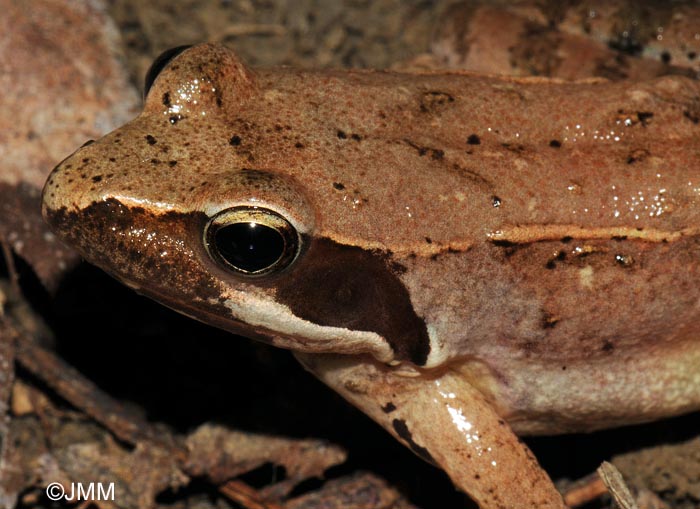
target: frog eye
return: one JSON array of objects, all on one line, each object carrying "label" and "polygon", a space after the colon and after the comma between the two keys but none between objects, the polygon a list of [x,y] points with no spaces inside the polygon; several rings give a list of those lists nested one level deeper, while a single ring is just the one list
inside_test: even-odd
[{"label": "frog eye", "polygon": [[171,61],[177,56],[187,49],[191,47],[191,45],[182,45],[164,51],[155,59],[149,68],[145,76],[144,85],[144,97],[147,96],[153,84],[160,73],[168,64]]},{"label": "frog eye", "polygon": [[207,252],[214,261],[228,269],[247,276],[259,276],[281,271],[293,262],[299,251],[299,235],[294,227],[283,217],[274,211],[259,207],[240,206],[225,210],[212,217],[206,227],[204,233],[204,241]]}]

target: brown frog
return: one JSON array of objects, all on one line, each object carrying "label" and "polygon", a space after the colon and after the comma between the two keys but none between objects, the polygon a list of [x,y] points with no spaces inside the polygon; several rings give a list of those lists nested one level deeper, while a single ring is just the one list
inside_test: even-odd
[{"label": "brown frog", "polygon": [[487,77],[457,72],[398,73],[363,71],[248,70],[230,49],[204,44],[168,53],[152,68],[144,112],[132,122],[76,152],[53,171],[43,192],[43,213],[57,235],[91,261],[141,293],[196,319],[294,351],[306,368],[355,404],[421,457],[439,466],[483,508],[564,507],[562,498],[517,435],[563,433],[647,421],[700,408],[700,236],[700,83],[677,75],[643,83],[569,82],[539,78]]}]

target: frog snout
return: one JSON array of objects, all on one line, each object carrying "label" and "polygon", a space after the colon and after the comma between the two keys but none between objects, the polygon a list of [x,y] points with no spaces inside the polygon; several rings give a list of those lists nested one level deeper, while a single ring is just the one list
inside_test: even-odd
[{"label": "frog snout", "polygon": [[97,162],[99,158],[93,147],[93,141],[89,141],[71,155],[58,164],[49,175],[43,189],[42,196],[42,215],[53,231],[64,240],[70,237],[71,242],[79,238],[80,227],[77,222],[77,216],[84,213],[92,204],[103,201],[109,192],[106,183],[117,170],[108,173],[103,166]]},{"label": "frog snout", "polygon": [[86,181],[100,181],[93,177],[93,172],[90,167],[91,157],[89,156],[90,146],[95,142],[90,140],[72,154],[56,165],[46,181],[42,195],[42,212],[44,219],[51,225],[50,217],[52,212],[63,210],[78,209],[83,207],[82,203],[86,191],[94,192],[96,185],[100,182],[92,182],[93,186],[85,186]]}]

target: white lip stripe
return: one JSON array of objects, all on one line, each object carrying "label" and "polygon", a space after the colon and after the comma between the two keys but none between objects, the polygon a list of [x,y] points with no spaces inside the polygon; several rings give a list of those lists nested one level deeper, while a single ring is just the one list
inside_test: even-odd
[{"label": "white lip stripe", "polygon": [[394,360],[394,353],[387,341],[375,332],[351,330],[344,328],[318,325],[298,317],[286,306],[272,301],[262,295],[252,295],[248,292],[228,291],[224,294],[224,305],[231,310],[232,317],[254,327],[260,327],[274,332],[273,345],[302,352],[352,354],[369,353],[382,362],[390,362]]}]

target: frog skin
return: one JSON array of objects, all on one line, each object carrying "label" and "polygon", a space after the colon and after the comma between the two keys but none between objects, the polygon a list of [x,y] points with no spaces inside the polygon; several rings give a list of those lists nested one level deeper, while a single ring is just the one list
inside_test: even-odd
[{"label": "frog skin", "polygon": [[[53,170],[43,192],[43,215],[57,235],[89,260],[137,291],[200,321],[294,351],[304,366],[379,423],[418,455],[443,468],[482,508],[565,507],[549,478],[517,436],[587,431],[688,412],[700,408],[700,342],[696,334],[700,306],[700,83],[677,75],[640,83],[566,82],[536,78],[490,77],[458,72],[410,74],[369,71],[248,70],[226,47],[203,43],[164,61],[147,95],[143,113],[127,125],[80,149]],[[271,234],[273,241],[250,241],[262,256],[249,258],[234,245],[248,245],[241,235],[257,227]]]}]

